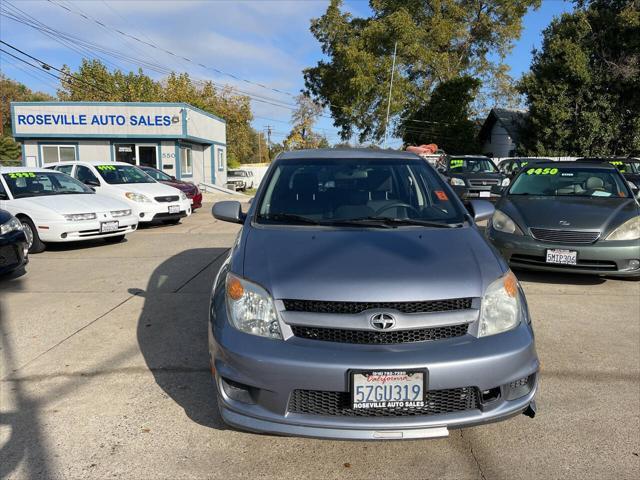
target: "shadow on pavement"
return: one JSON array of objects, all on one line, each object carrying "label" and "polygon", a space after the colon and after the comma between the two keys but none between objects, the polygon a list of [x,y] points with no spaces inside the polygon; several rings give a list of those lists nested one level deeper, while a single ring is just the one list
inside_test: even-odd
[{"label": "shadow on pavement", "polygon": [[0,277],[0,361],[4,368],[5,377],[0,382],[0,392],[2,400],[0,404],[0,425],[3,431],[3,441],[0,445],[0,478],[6,478],[24,461],[28,478],[51,478],[48,455],[43,441],[39,416],[40,405],[26,394],[20,381],[9,378],[18,367],[15,362],[13,341],[8,329],[7,313],[3,307],[3,297],[9,288],[13,291],[22,291],[22,277],[25,273],[23,269],[8,275]]},{"label": "shadow on pavement", "polygon": [[[146,292],[131,288],[129,292],[145,298],[144,306],[137,325],[137,337],[141,353],[156,382],[176,403],[182,407],[189,418],[201,425],[220,429],[225,428],[217,410],[215,387],[211,378],[208,348],[208,325],[209,293],[219,266],[226,252],[227,248],[190,249],[170,258],[155,269],[148,282]],[[184,276],[184,267],[187,256],[202,256],[206,266],[189,279],[180,281]]]}]

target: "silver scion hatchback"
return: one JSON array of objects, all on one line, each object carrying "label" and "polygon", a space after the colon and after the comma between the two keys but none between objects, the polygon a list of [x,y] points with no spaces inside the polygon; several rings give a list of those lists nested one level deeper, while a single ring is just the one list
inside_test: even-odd
[{"label": "silver scion hatchback", "polygon": [[285,152],[273,162],[246,215],[238,202],[218,202],[213,209],[214,218],[244,225],[213,285],[209,331],[210,355],[222,418],[228,424],[243,429],[289,435],[349,439],[405,439],[447,436],[448,430],[502,420],[522,412],[533,418],[539,365],[526,301],[520,285],[498,253],[485,240],[474,223],[492,216],[493,208],[487,201],[472,200],[469,213],[451,189],[428,163],[413,154],[353,149]]}]

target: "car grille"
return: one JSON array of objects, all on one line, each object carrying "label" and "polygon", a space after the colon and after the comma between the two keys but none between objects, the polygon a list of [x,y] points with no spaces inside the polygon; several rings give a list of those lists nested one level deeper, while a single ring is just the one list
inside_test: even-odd
[{"label": "car grille", "polygon": [[174,202],[179,200],[179,196],[175,195],[176,196],[161,196],[155,197],[155,199],[156,201],[165,203],[168,202]]},{"label": "car grille", "polygon": [[291,326],[294,336],[307,339],[340,343],[359,344],[372,344],[376,345],[389,344],[395,344],[439,340],[458,337],[465,335],[468,330],[468,324],[405,330],[383,331],[325,328],[313,327],[294,325]]},{"label": "car grille", "polygon": [[19,247],[12,245],[8,245],[0,248],[0,268],[17,263],[19,260],[17,249]]},{"label": "car grille", "polygon": [[333,314],[357,314],[366,310],[375,309],[396,310],[400,312],[409,314],[414,313],[426,313],[462,310],[471,308],[472,298],[458,298],[454,299],[429,301],[407,302],[347,302],[331,301],[297,300],[288,299],[282,300],[287,311]]},{"label": "car grille", "polygon": [[600,231],[583,231],[561,230],[534,228],[530,228],[530,231],[533,237],[543,242],[558,243],[583,244],[589,244],[595,242],[600,236]]},{"label": "car grille", "polygon": [[576,265],[571,265],[548,263],[547,264],[545,256],[524,255],[520,254],[513,254],[510,259],[510,263],[521,265],[540,266],[544,266],[556,268],[579,269],[590,270],[617,271],[618,269],[617,265],[614,261],[592,260],[582,260],[578,257]]},{"label": "car grille", "polygon": [[483,180],[473,179],[469,179],[469,182],[470,186],[474,187],[478,187],[489,186],[498,185],[501,181],[497,179],[487,179]]},{"label": "car grille", "polygon": [[292,413],[332,416],[359,417],[394,417],[435,415],[469,410],[479,408],[478,392],[475,386],[441,390],[428,391],[424,407],[397,407],[373,409],[352,409],[348,392],[319,391],[311,390],[294,390],[289,400],[288,411]]}]

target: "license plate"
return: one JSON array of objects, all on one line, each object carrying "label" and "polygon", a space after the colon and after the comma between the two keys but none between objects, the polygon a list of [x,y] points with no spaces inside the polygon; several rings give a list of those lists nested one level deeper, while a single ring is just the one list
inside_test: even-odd
[{"label": "license plate", "polygon": [[426,389],[426,371],[371,371],[369,372],[351,372],[351,400],[353,409],[397,408],[402,407],[424,407],[424,397]]},{"label": "license plate", "polygon": [[489,198],[491,196],[491,192],[489,191],[480,191],[479,193],[479,197],[482,198]]},{"label": "license plate", "polygon": [[118,230],[119,228],[119,222],[117,221],[112,221],[108,222],[101,222],[100,227],[100,232],[103,233],[110,233]]},{"label": "license plate", "polygon": [[178,205],[170,205],[168,208],[168,213],[171,214],[176,214],[180,212],[180,206]]},{"label": "license plate", "polygon": [[577,265],[577,252],[575,251],[556,249],[550,249],[546,251],[546,262],[556,264]]}]

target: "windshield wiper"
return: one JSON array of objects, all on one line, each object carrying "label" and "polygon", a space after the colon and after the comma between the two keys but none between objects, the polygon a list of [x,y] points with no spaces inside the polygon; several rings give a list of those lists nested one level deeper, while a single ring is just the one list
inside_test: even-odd
[{"label": "windshield wiper", "polygon": [[277,221],[284,221],[300,223],[308,224],[313,225],[321,225],[322,223],[307,217],[299,215],[284,213],[274,213],[272,214],[266,214],[258,215],[257,218],[258,220]]},{"label": "windshield wiper", "polygon": [[435,221],[407,218],[397,218],[375,217],[368,217],[364,220],[375,220],[383,222],[388,225],[396,226],[399,225],[411,225],[424,226],[438,228],[455,228],[460,226],[460,223],[455,224],[451,224]]}]

